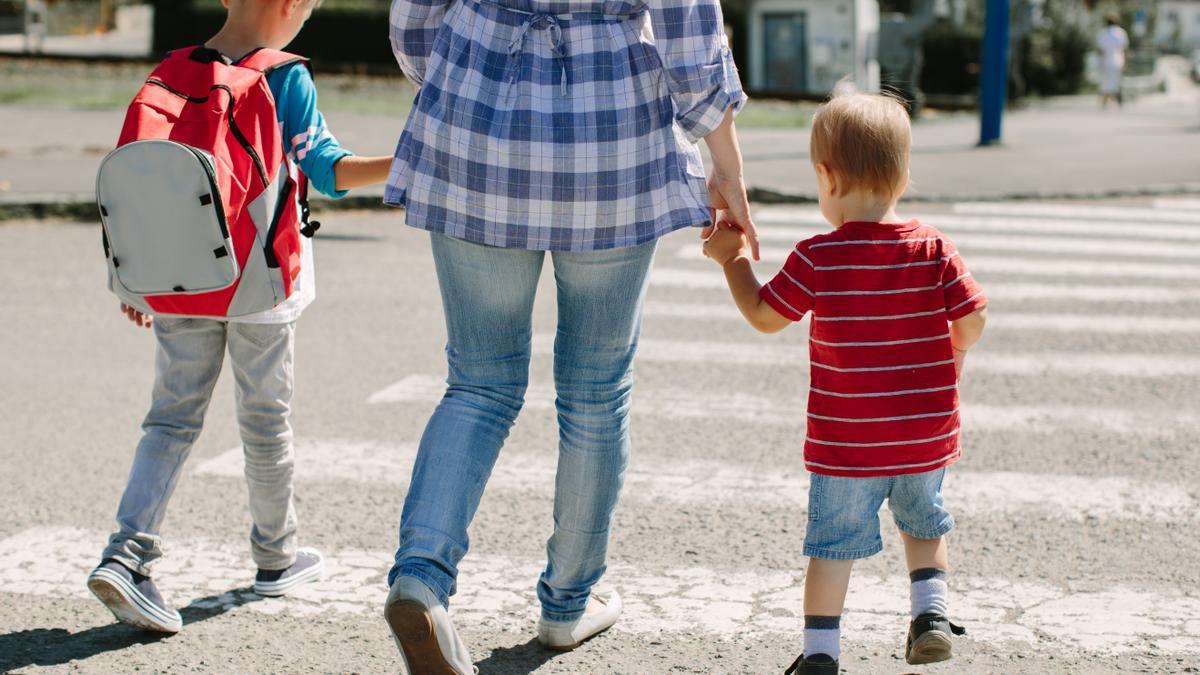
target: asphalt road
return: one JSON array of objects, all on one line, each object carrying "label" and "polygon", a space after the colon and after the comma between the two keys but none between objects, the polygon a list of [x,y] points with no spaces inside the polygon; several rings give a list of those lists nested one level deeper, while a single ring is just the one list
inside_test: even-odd
[{"label": "asphalt road", "polygon": [[[298,326],[295,415],[301,543],[323,549],[331,565],[327,579],[284,599],[262,599],[249,591],[248,519],[230,377],[225,373],[168,514],[158,584],[185,616],[183,632],[163,639],[116,624],[83,584],[107,537],[149,396],[154,338],[123,320],[104,284],[100,240],[94,223],[11,223],[0,225],[0,630],[0,672],[396,672],[399,660],[381,617],[384,583],[414,449],[444,376],[442,316],[426,236],[403,226],[400,212],[327,214],[317,246],[319,298]],[[1200,461],[1200,202],[957,205],[921,211],[956,240],[992,300],[985,338],[968,358],[964,385],[965,457],[952,468],[945,493],[959,525],[951,536],[951,613],[969,628],[951,663],[918,669],[930,673],[1200,672]],[[660,243],[637,370],[633,460],[617,521],[606,582],[623,592],[627,611],[615,629],[567,655],[536,647],[534,586],[548,535],[555,446],[547,337],[537,337],[530,396],[484,498],[452,611],[482,673],[756,673],[781,671],[799,651],[807,479],[800,456],[807,371],[804,325],[765,337],[740,324],[713,265],[697,257],[695,234],[683,231]],[[851,673],[908,673],[902,656],[908,599],[899,538],[885,527],[885,553],[856,566],[844,627],[843,665]],[[762,275],[769,273],[792,242],[821,228],[813,210],[775,208],[757,213],[769,240]],[[535,335],[553,333],[553,289],[548,269],[536,310]]]}]

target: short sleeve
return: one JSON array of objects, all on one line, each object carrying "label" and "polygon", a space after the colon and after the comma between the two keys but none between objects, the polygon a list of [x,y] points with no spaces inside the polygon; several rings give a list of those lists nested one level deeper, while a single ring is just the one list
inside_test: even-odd
[{"label": "short sleeve", "polygon": [[987,299],[981,287],[970,272],[954,244],[948,240],[943,240],[943,263],[941,280],[948,320],[955,321],[987,305]]},{"label": "short sleeve", "polygon": [[802,241],[790,254],[784,266],[760,291],[760,297],[781,315],[793,321],[800,321],[807,312],[813,310],[815,295],[815,271],[810,251]]},{"label": "short sleeve", "polygon": [[315,189],[328,196],[338,198],[346,195],[348,191],[337,191],[336,186],[335,164],[351,152],[343,149],[327,127],[325,119],[317,106],[317,90],[308,69],[302,64],[295,64],[271,73],[268,77],[268,84],[276,101],[277,112],[283,133],[284,151],[300,168]]}]

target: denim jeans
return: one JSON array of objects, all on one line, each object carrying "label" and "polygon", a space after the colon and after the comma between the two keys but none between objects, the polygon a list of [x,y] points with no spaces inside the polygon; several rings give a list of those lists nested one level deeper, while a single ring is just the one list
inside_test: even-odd
[{"label": "denim jeans", "polygon": [[246,324],[196,318],[155,318],[154,327],[157,340],[156,371],[151,408],[142,425],[144,434],[137,447],[129,479],[117,511],[118,531],[112,535],[103,555],[149,576],[151,565],[162,556],[160,530],[168,503],[191,449],[201,431],[204,416],[221,369],[224,352],[228,349],[236,386],[237,417],[243,442],[252,526],[250,537],[253,560],[262,569],[284,569],[294,562],[297,521],[293,505],[293,448],[289,418],[293,387],[294,324]]},{"label": "denim jeans", "polygon": [[[447,325],[448,386],[422,436],[400,522],[399,545],[388,584],[398,576],[414,576],[428,584],[445,605],[455,589],[458,564],[468,550],[468,529],[501,448],[523,404],[530,364],[532,308],[545,252],[489,247],[432,233],[432,245]],[[610,529],[629,455],[629,418],[632,369],[649,271],[657,245],[651,242],[637,246],[603,251],[551,253],[557,289],[558,324],[554,344],[554,376],[560,441],[554,500],[554,531],[547,544],[548,561],[536,588],[545,619],[571,621],[583,613],[592,587],[605,572]]]}]

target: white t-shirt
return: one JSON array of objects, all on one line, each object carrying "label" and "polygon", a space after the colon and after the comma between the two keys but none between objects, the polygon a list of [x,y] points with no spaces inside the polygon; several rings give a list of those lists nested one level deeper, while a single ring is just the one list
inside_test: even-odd
[{"label": "white t-shirt", "polygon": [[1097,42],[1098,47],[1102,54],[1103,64],[1107,69],[1123,67],[1125,62],[1125,51],[1129,44],[1128,34],[1120,26],[1110,26],[1100,33]]}]

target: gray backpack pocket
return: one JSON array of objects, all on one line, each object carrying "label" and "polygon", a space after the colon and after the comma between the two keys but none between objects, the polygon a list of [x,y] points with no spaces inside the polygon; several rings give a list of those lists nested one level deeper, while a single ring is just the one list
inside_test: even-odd
[{"label": "gray backpack pocket", "polygon": [[102,161],[97,178],[97,198],[100,209],[113,289],[135,296],[204,293],[226,288],[236,282],[240,272],[225,218],[225,210],[217,181],[214,156],[202,150],[169,140],[141,140],[116,148]]}]

